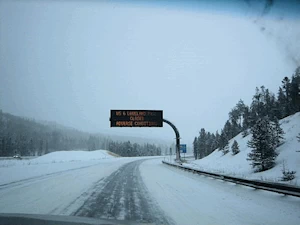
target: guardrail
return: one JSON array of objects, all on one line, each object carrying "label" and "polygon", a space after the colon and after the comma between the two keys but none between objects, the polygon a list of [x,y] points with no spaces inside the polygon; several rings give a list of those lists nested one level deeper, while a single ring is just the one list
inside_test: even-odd
[{"label": "guardrail", "polygon": [[250,180],[234,177],[203,171],[196,169],[182,166],[182,165],[170,163],[171,162],[161,161],[165,164],[178,168],[200,174],[215,178],[215,179],[219,179],[230,182],[250,187],[257,189],[260,189],[286,195],[292,195],[290,196],[300,197],[300,188],[294,186],[283,184],[269,182],[254,180]]}]

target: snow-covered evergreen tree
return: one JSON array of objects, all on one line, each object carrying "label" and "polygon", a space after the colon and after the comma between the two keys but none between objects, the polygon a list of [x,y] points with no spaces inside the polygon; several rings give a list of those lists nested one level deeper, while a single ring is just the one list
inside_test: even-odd
[{"label": "snow-covered evergreen tree", "polygon": [[250,122],[250,117],[249,119],[250,115],[250,110],[248,106],[246,106],[244,107],[243,116],[242,129],[245,130],[249,128]]},{"label": "snow-covered evergreen tree", "polygon": [[220,136],[218,131],[216,131],[214,143],[214,149],[217,149],[219,146]]},{"label": "snow-covered evergreen tree", "polygon": [[227,143],[222,150],[223,154],[224,155],[228,153],[229,151],[229,144],[227,140]]},{"label": "snow-covered evergreen tree", "polygon": [[234,155],[238,154],[240,152],[238,143],[235,139],[234,142],[231,147],[232,153]]},{"label": "snow-covered evergreen tree", "polygon": [[300,67],[299,65],[296,69],[295,74],[292,76],[291,83],[290,95],[291,99],[291,106],[293,113],[299,112],[300,110]]},{"label": "snow-covered evergreen tree", "polygon": [[271,122],[268,117],[264,117],[257,120],[256,124],[251,128],[252,139],[248,143],[248,147],[252,148],[252,151],[248,155],[247,161],[248,160],[252,161],[251,165],[259,171],[263,171],[271,168],[275,165],[275,160],[278,155],[276,151],[277,141],[275,135],[273,126]]},{"label": "snow-covered evergreen tree", "polygon": [[276,146],[277,147],[281,145],[283,140],[284,140],[284,132],[282,128],[281,128],[278,120],[275,116],[272,123],[273,127],[274,133],[274,135]]},{"label": "snow-covered evergreen tree", "polygon": [[193,151],[195,159],[198,159],[198,142],[197,144],[198,141],[196,136],[193,143]]},{"label": "snow-covered evergreen tree", "polygon": [[201,128],[198,139],[198,158],[200,159],[206,156],[206,132],[204,128]]},{"label": "snow-covered evergreen tree", "polygon": [[282,81],[282,88],[284,92],[285,96],[285,106],[284,104],[286,115],[284,116],[288,116],[292,114],[293,112],[291,93],[291,82],[289,78],[287,77],[285,77]]},{"label": "snow-covered evergreen tree", "polygon": [[249,132],[248,129],[244,129],[246,130],[243,130],[242,135],[243,138],[247,136],[248,134],[249,136]]},{"label": "snow-covered evergreen tree", "polygon": [[277,109],[278,111],[276,117],[277,115],[277,118],[281,119],[287,116],[286,107],[286,97],[282,88],[280,86],[279,89],[277,97]]},{"label": "snow-covered evergreen tree", "polygon": [[219,140],[219,150],[223,150],[226,145],[228,142],[227,136],[226,135],[224,131],[225,130],[221,130],[221,134]]}]

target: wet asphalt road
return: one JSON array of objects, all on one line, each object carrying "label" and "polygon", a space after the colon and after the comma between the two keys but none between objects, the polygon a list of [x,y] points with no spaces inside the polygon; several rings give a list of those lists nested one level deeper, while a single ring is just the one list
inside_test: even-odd
[{"label": "wet asphalt road", "polygon": [[171,220],[167,218],[156,203],[150,196],[142,180],[139,170],[139,165],[145,160],[136,160],[138,161],[131,162],[124,165],[104,180],[101,180],[95,185],[94,190],[90,197],[86,200],[82,207],[77,210],[74,215],[78,216],[111,219],[135,221],[139,223],[162,224],[174,224]]}]

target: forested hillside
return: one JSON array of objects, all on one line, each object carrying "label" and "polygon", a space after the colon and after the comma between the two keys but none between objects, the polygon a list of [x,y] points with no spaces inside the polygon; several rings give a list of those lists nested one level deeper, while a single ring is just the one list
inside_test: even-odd
[{"label": "forested hillside", "polygon": [[242,132],[242,136],[245,137],[251,133],[252,137],[247,144],[252,150],[252,152],[248,154],[248,159],[253,167],[257,167],[258,172],[271,168],[274,164],[275,159],[278,155],[276,150],[284,141],[284,131],[280,128],[279,120],[296,113],[300,111],[300,66],[295,71],[291,78],[284,77],[276,95],[270,92],[268,88],[261,86],[260,88],[256,87],[255,93],[252,99],[250,106],[246,105],[241,99],[229,113],[229,117],[220,133],[218,131],[214,133],[208,132],[202,127],[199,133],[199,136],[195,137],[193,144],[193,148],[195,159],[200,159],[208,155],[216,149],[222,151],[224,155],[231,151],[233,155],[238,154],[239,152],[239,144],[234,142],[230,147],[229,144],[229,140]]},{"label": "forested hillside", "polygon": [[[224,174],[241,178],[266,180],[272,182],[287,182],[290,184],[300,186],[300,142],[300,112],[278,121],[284,133],[284,139],[282,144],[275,151],[278,155],[276,158],[274,167],[262,172],[256,173],[256,168],[253,167],[248,159],[249,155],[253,150],[253,149],[249,147],[248,143],[252,138],[251,133],[244,138],[241,133],[236,136],[229,141],[230,151],[224,155],[224,152],[217,149],[209,155],[201,159],[192,161],[184,165],[209,172],[212,172],[220,174]],[[236,145],[233,143],[238,143],[237,148],[238,151],[232,151],[236,148],[231,147]]]},{"label": "forested hillside", "polygon": [[17,154],[32,156],[33,155],[41,155],[53,151],[77,149],[99,149],[104,147],[106,139],[100,136],[94,137],[87,133],[70,128],[66,128],[55,124],[43,124],[33,120],[16,116],[0,111],[0,156],[10,156]]},{"label": "forested hillside", "polygon": [[162,153],[162,148],[153,144],[148,144],[148,143],[141,145],[143,144],[139,144],[135,143],[133,144],[129,141],[125,142],[111,142],[110,141],[108,150],[117,154],[121,156],[131,157],[132,156],[150,156],[161,155]]},{"label": "forested hillside", "polygon": [[[37,156],[49,153],[50,152],[65,150],[85,150],[108,149],[122,156],[159,155],[161,154],[161,147],[151,144],[145,142],[145,145],[134,143],[131,144],[130,141],[116,142],[119,138],[114,139],[114,137],[98,134],[92,134],[63,126],[52,122],[38,122],[34,120],[20,117],[5,113],[0,110],[0,156],[12,156],[16,154],[19,154],[23,156]],[[123,146],[129,147],[125,149]]]}]

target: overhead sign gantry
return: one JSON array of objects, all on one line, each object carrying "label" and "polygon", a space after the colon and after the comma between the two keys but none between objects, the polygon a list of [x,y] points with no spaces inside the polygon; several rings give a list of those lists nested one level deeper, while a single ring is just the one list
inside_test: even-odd
[{"label": "overhead sign gantry", "polygon": [[163,111],[161,110],[111,110],[110,113],[110,126],[113,127],[163,127],[163,122],[167,123],[168,124],[172,127],[175,133],[176,137],[176,160],[180,162],[180,137],[178,129],[169,121],[163,118]]}]

